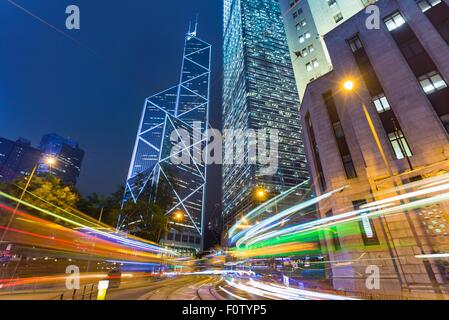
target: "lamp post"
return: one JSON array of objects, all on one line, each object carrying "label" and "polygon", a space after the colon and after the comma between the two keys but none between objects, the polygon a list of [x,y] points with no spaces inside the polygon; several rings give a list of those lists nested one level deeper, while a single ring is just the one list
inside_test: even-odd
[{"label": "lamp post", "polygon": [[[10,227],[15,217],[17,211],[26,193],[35,174],[39,165],[39,163],[34,166],[30,175],[27,180],[26,184],[23,190],[11,216],[6,227],[3,232],[2,236],[0,240],[0,243],[3,242],[4,238]],[[53,157],[48,156],[43,159],[46,164],[50,166],[56,163],[56,159]],[[5,269],[5,273],[9,265],[9,260]]]},{"label": "lamp post", "polygon": [[373,122],[365,104],[362,98],[358,93],[355,88],[355,84],[353,80],[346,80],[343,85],[344,90],[349,92],[353,92],[355,96],[356,96],[362,107],[364,114],[369,126],[377,147],[380,153],[385,166],[387,170],[389,176],[393,177],[393,172],[389,163],[386,156],[385,152],[383,148],[378,134],[374,126]]},{"label": "lamp post", "polygon": [[[39,167],[39,163],[34,166],[32,171],[23,190],[19,199],[20,200],[17,204],[13,213],[14,216],[19,207],[22,200],[25,195],[30,184],[36,172],[38,167]],[[56,158],[50,156],[46,156],[43,160],[44,160],[44,163],[48,165],[50,167],[56,163]]]}]

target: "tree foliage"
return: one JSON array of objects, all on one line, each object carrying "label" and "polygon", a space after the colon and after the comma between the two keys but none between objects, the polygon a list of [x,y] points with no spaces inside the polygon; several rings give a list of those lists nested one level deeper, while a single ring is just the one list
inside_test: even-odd
[{"label": "tree foliage", "polygon": [[[57,207],[59,207],[65,210],[69,210],[77,205],[81,197],[74,187],[63,184],[60,179],[52,175],[47,174],[45,175],[35,175],[32,179],[23,198],[24,201],[44,209],[53,210]],[[20,197],[27,184],[27,180],[23,179],[18,179],[10,183],[1,185],[1,188],[5,192],[18,198]]]}]

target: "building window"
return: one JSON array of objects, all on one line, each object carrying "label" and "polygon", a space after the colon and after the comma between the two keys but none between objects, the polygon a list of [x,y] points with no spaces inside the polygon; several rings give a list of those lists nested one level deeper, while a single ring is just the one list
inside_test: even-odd
[{"label": "building window", "polygon": [[393,132],[388,135],[391,145],[394,151],[395,155],[397,159],[402,159],[406,157],[410,157],[413,155],[405,138],[402,131],[400,130],[396,130],[398,131]]},{"label": "building window", "polygon": [[319,63],[317,59],[313,59],[315,60],[312,60],[313,67],[315,68],[319,67]]},{"label": "building window", "polygon": [[336,24],[337,23],[343,20],[343,16],[341,12],[339,13],[338,14],[334,16],[334,20]]},{"label": "building window", "polygon": [[343,155],[342,158],[343,165],[348,179],[352,179],[357,178],[357,175],[352,158],[350,154],[346,155]]},{"label": "building window", "polygon": [[348,40],[348,43],[351,48],[352,52],[355,52],[362,48],[363,48],[362,42],[361,41],[359,37],[360,36],[356,36]]},{"label": "building window", "polygon": [[167,240],[172,241],[174,238],[174,234],[172,233],[168,233],[167,238]]},{"label": "building window", "polygon": [[390,105],[387,99],[384,94],[380,94],[380,95],[373,97],[373,102],[375,106],[378,113],[382,113],[391,109]]},{"label": "building window", "polygon": [[305,47],[302,51],[302,57],[306,57],[308,54],[308,52],[306,48]]},{"label": "building window", "polygon": [[304,43],[305,41],[304,35],[300,35],[302,36],[299,36],[299,43]]},{"label": "building window", "polygon": [[447,87],[447,85],[443,78],[441,76],[437,71],[433,71],[423,76],[419,77],[419,81],[422,87],[426,94],[430,94]]},{"label": "building window", "polygon": [[422,12],[426,12],[426,11],[442,2],[442,0],[418,0],[416,1],[418,5],[422,11]]},{"label": "building window", "polygon": [[298,31],[303,27],[307,25],[307,23],[305,19],[303,19],[296,24],[296,28]]},{"label": "building window", "polygon": [[335,102],[333,98],[332,91],[329,91],[323,94],[329,117],[332,125],[338,148],[342,162],[347,178],[350,179],[357,177],[357,176],[349,149],[337,110]]},{"label": "building window", "polygon": [[[362,232],[362,237],[365,245],[377,245],[380,243],[379,242],[372,219],[371,219],[365,215],[370,212],[368,210],[365,212],[360,213],[361,219],[359,222],[359,225]],[[360,210],[362,206],[366,204],[366,200],[356,200],[358,201],[353,201],[353,206],[355,210]]]},{"label": "building window", "polygon": [[333,127],[335,135],[337,139],[340,138],[344,137],[344,133],[343,129],[341,125],[341,122],[338,121],[338,122],[333,123]]},{"label": "building window", "polygon": [[307,63],[306,66],[307,71],[312,71],[313,69],[312,64],[311,63]]},{"label": "building window", "polygon": [[384,21],[389,31],[390,31],[394,30],[405,24],[405,20],[399,12],[396,12],[391,16],[385,19]]},{"label": "building window", "polygon": [[175,241],[180,242],[181,240],[181,234],[175,234]]},{"label": "building window", "polygon": [[315,50],[313,45],[309,45],[308,47],[308,51],[311,53],[315,51]]},{"label": "building window", "polygon": [[310,113],[307,113],[305,118],[305,122],[307,127],[307,132],[309,136],[310,142],[310,146],[312,150],[313,158],[315,163],[315,167],[317,172],[318,177],[318,184],[321,192],[324,193],[326,189],[327,188],[321,161],[320,159],[318,146],[316,140],[312,122],[311,120]]},{"label": "building window", "polygon": [[[332,239],[333,247],[334,245],[334,250],[336,251],[341,249],[341,244],[339,238],[338,232],[336,227],[334,226],[333,226],[329,228],[329,229]],[[333,214],[332,210],[326,213],[326,217],[329,218],[333,216]]]},{"label": "building window", "polygon": [[449,133],[449,114],[445,114],[445,115],[440,116],[440,119],[446,131]]},{"label": "building window", "polygon": [[182,235],[182,242],[188,242],[188,235]]},{"label": "building window", "polygon": [[337,3],[337,1],[335,0],[328,0],[328,5],[330,8],[334,7]]}]

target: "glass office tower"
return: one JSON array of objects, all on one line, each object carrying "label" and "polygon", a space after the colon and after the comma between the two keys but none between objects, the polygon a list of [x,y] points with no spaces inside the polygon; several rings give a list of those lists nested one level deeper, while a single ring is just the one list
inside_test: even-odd
[{"label": "glass office tower", "polygon": [[[206,179],[206,167],[202,161],[194,156],[195,152],[203,150],[206,146],[206,142],[200,139],[200,143],[193,144],[193,137],[200,137],[207,127],[208,121],[210,78],[211,45],[198,38],[195,30],[186,34],[180,83],[175,86],[146,99],[140,124],[126,184],[124,201],[137,201],[139,197],[149,195],[144,191],[149,189],[150,199],[154,197],[155,191],[163,183],[173,200],[166,214],[173,215],[177,212],[181,212],[183,217],[176,228],[172,229],[163,242],[184,253],[200,249],[203,236],[204,202]],[[173,157],[172,151],[173,147],[183,140],[185,132],[189,134],[192,146],[186,144],[184,151],[188,151],[190,159],[189,163],[177,164]],[[124,228],[137,223],[121,216],[119,227]]]},{"label": "glass office tower", "polygon": [[[49,173],[61,179],[66,184],[76,185],[78,177],[80,176],[82,163],[85,153],[79,146],[77,142],[71,139],[65,138],[57,134],[52,133],[43,136],[40,143],[39,148],[45,156],[40,159],[37,171],[38,174]],[[48,156],[56,158],[56,163],[51,165],[46,164],[44,160]]]},{"label": "glass office tower", "polygon": [[[273,129],[279,130],[278,169],[274,175],[265,176],[260,174],[260,165],[244,163],[223,166],[223,212],[225,224],[232,223],[237,216],[254,206],[253,195],[257,186],[262,186],[272,192],[277,192],[300,183],[308,179],[308,175],[303,147],[299,113],[299,100],[279,4],[278,0],[224,0],[224,73],[223,96],[223,130],[238,129],[246,130]],[[243,141],[248,151],[248,138]]]}]

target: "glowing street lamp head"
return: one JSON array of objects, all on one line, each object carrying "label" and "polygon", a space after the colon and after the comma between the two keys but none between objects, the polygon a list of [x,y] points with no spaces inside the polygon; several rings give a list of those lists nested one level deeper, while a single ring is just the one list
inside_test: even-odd
[{"label": "glowing street lamp head", "polygon": [[263,189],[265,188],[260,187],[258,188],[257,188],[255,192],[255,196],[260,200],[264,200],[267,196],[267,190]]},{"label": "glowing street lamp head", "polygon": [[347,91],[353,91],[355,86],[355,84],[353,80],[346,80],[343,85],[344,89]]},{"label": "glowing street lamp head", "polygon": [[175,211],[174,216],[174,220],[175,218],[178,222],[179,221],[183,220],[184,216],[184,213],[180,210],[176,210],[178,211]]},{"label": "glowing street lamp head", "polygon": [[45,164],[50,165],[50,166],[56,164],[56,159],[55,157],[47,156],[44,160]]}]

